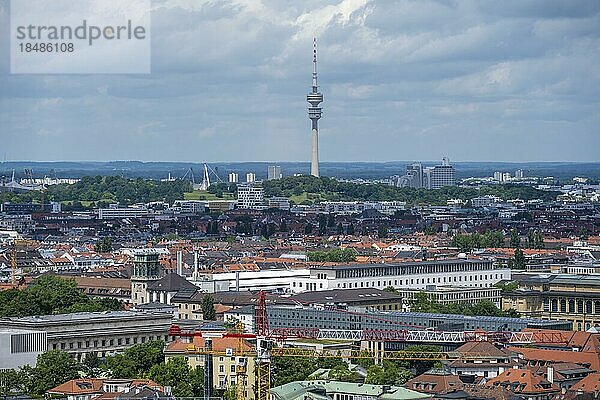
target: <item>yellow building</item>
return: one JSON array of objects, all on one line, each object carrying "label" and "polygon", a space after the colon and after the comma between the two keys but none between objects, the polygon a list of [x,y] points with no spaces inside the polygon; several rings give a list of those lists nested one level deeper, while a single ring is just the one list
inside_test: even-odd
[{"label": "yellow building", "polygon": [[[254,362],[254,358],[250,358],[218,355],[212,355],[213,360],[213,386],[219,390],[225,390],[237,384],[237,376],[236,369],[238,365],[245,364],[246,366],[245,398],[251,400],[255,398],[254,390],[256,384]],[[185,350],[192,345],[197,349],[206,349],[206,338],[197,336],[193,338],[193,344],[189,338],[181,338],[167,345],[165,352],[165,356],[166,360],[174,357],[181,356],[185,357],[190,367],[194,368],[198,366],[204,368],[205,364],[205,358],[209,355],[197,354],[191,354]],[[226,337],[211,337],[212,345],[212,349],[219,352],[232,353],[236,351],[239,345],[238,339]],[[252,345],[246,341],[242,341],[242,351],[252,351]]]}]

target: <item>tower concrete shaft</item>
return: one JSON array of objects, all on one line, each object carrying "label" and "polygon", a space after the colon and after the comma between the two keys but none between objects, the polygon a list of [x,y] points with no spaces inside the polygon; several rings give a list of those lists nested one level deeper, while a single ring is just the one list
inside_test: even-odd
[{"label": "tower concrete shaft", "polygon": [[312,134],[311,169],[311,175],[319,177],[319,163],[318,140],[318,121],[321,117],[322,113],[322,108],[318,106],[323,100],[323,95],[318,91],[317,76],[317,62],[316,37],[313,41],[313,63],[312,86],[312,91],[307,96],[307,101],[310,105],[308,108],[308,116],[312,123]]}]

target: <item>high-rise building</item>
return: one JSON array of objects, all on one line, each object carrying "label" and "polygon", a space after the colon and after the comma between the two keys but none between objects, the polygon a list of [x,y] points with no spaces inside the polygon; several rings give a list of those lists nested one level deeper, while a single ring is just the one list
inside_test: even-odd
[{"label": "high-rise building", "polygon": [[322,108],[318,106],[323,100],[323,94],[318,91],[317,76],[317,61],[316,38],[313,41],[313,64],[312,87],[312,91],[307,96],[307,101],[310,105],[308,108],[308,114],[312,124],[312,141],[311,164],[311,175],[318,177],[319,175],[318,137],[318,121],[321,117],[322,113]]},{"label": "high-rise building", "polygon": [[267,173],[268,178],[266,179],[270,180],[281,179],[282,177],[281,167],[278,165],[269,165],[268,168],[268,175]]},{"label": "high-rise building", "polygon": [[503,178],[503,176],[502,172],[496,171],[493,175],[494,180],[501,182]]},{"label": "high-rise building", "polygon": [[523,179],[524,177],[524,173],[523,169],[517,169],[515,172],[515,178],[519,179]]},{"label": "high-rise building", "polygon": [[447,158],[443,158],[442,163],[443,164],[432,167],[426,168],[423,171],[423,187],[430,189],[438,189],[447,186],[455,186],[454,167],[450,163]]},{"label": "high-rise building", "polygon": [[230,174],[229,172],[228,179],[229,183],[238,183],[239,181],[239,177],[238,173],[232,172]]},{"label": "high-rise building", "polygon": [[421,188],[423,185],[423,168],[421,163],[415,163],[406,167],[407,186],[414,188]]},{"label": "high-rise building", "polygon": [[246,181],[247,183],[251,183],[256,181],[256,175],[253,173],[247,173],[246,176]]},{"label": "high-rise building", "polygon": [[507,182],[511,180],[511,176],[510,173],[507,172],[502,174],[502,180],[503,182]]},{"label": "high-rise building", "polygon": [[264,192],[263,188],[261,184],[257,182],[252,182],[238,185],[237,190],[237,204],[239,208],[262,209],[266,208],[264,204]]}]

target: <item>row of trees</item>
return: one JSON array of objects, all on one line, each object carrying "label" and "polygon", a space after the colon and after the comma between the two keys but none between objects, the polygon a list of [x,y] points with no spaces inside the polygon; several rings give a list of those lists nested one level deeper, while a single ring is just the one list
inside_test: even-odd
[{"label": "row of trees", "polygon": [[[445,304],[440,303],[425,292],[419,292],[414,297],[410,305],[411,311],[418,312],[432,313],[455,314],[475,316],[513,317],[518,318],[519,316],[517,312],[513,310],[503,311],[492,302],[488,300],[483,300],[475,304],[471,304],[466,302]],[[383,290],[391,292],[398,291],[394,288],[390,287]]]},{"label": "row of trees", "polygon": [[482,234],[477,233],[465,234],[455,234],[452,239],[452,246],[457,247],[460,251],[469,252],[473,250],[473,249],[503,247],[504,245],[504,236],[502,232],[490,230]]},{"label": "row of trees", "polygon": [[357,253],[355,249],[351,248],[341,249],[337,248],[332,250],[322,251],[311,251],[307,252],[307,256],[309,261],[318,262],[341,262],[346,263],[351,262],[356,260]]},{"label": "row of trees", "polygon": [[0,292],[0,317],[20,317],[36,315],[63,314],[63,313],[109,311],[123,309],[123,305],[120,301],[113,299],[104,299],[88,297],[79,290],[74,280],[70,279],[64,279],[54,276],[46,275],[37,279],[28,287],[22,290],[12,289]]},{"label": "row of trees", "polygon": [[[484,248],[505,247],[505,239],[504,234],[500,231],[489,230],[482,234],[477,233],[465,234],[455,234],[452,239],[452,246],[459,248],[460,251],[468,252],[474,249]],[[542,234],[536,231],[530,230],[527,235],[526,241],[525,243],[527,248],[536,249],[544,249],[544,239]],[[517,248],[521,248],[522,244],[523,244],[518,232],[516,229],[512,229],[510,233],[509,242],[510,247]]]},{"label": "row of trees", "polygon": [[[63,184],[49,186],[46,190],[45,201],[71,202],[78,201],[80,205],[82,201],[91,202],[101,202],[105,204],[109,202],[116,202],[127,204],[156,201],[164,201],[171,203],[177,199],[183,199],[184,193],[192,190],[191,183],[183,180],[167,181],[159,181],[140,178],[130,179],[119,176],[86,176],[74,184]],[[41,201],[42,194],[38,191],[20,194],[3,194],[3,201],[22,202]]]},{"label": "row of trees", "polygon": [[[346,382],[360,382],[364,379],[355,372],[349,370],[348,364],[341,359],[335,358],[327,359],[284,357],[273,357],[272,366],[273,386],[283,385],[294,381],[307,380],[317,369],[330,369],[328,379]],[[367,370],[367,375],[365,379],[365,383],[381,385],[398,385],[403,384],[409,379],[439,365],[439,362],[431,361],[396,361],[386,360],[380,365],[375,364],[373,358],[369,357],[350,360],[354,364],[359,365]],[[408,346],[405,350],[409,352],[438,352],[442,349],[437,346],[427,345]]]},{"label": "row of trees", "polygon": [[284,196],[289,197],[306,193],[316,195],[315,198],[330,200],[362,200],[375,201],[396,200],[405,201],[411,204],[445,204],[448,199],[457,199],[468,200],[483,195],[494,195],[506,200],[517,198],[525,200],[540,199],[547,201],[555,200],[559,192],[542,191],[529,186],[506,184],[479,188],[447,187],[433,190],[408,188],[402,188],[381,184],[358,184],[347,182],[342,182],[326,177],[297,176],[262,182],[266,196]]},{"label": "row of trees", "polygon": [[103,362],[93,353],[89,354],[82,363],[77,362],[72,355],[60,350],[52,350],[38,356],[36,367],[25,366],[17,370],[0,370],[0,395],[25,394],[32,396],[42,396],[47,391],[67,381],[82,377],[95,377],[100,376],[121,379],[144,378],[150,379],[163,386],[171,386],[175,397],[200,397],[203,392],[203,371],[201,367],[191,368],[184,357],[175,357],[165,361],[163,350],[165,342],[159,341],[149,341],[126,349],[123,353],[109,356]]}]

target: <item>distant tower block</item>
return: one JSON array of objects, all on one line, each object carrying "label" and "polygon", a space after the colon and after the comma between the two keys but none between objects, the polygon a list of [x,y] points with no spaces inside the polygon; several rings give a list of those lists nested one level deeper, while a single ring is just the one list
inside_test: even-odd
[{"label": "distant tower block", "polygon": [[311,175],[314,176],[319,177],[319,165],[318,142],[318,121],[321,117],[322,113],[322,108],[318,106],[323,100],[323,95],[318,91],[317,76],[317,61],[316,38],[313,41],[313,64],[312,87],[312,91],[307,96],[307,101],[310,105],[308,108],[308,116],[312,123],[312,146],[311,169]]}]

